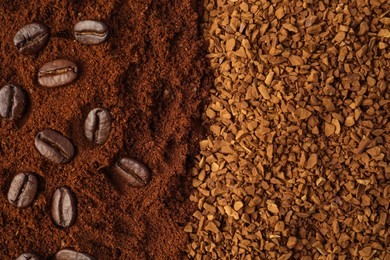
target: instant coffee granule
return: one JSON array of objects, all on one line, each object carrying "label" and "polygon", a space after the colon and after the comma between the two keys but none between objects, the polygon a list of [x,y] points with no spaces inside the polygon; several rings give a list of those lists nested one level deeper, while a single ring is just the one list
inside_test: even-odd
[{"label": "instant coffee granule", "polygon": [[215,76],[215,89],[210,90],[211,101],[203,117],[211,132],[200,144],[201,151],[193,171],[193,192],[191,199],[198,208],[184,230],[191,236],[187,248],[188,257],[196,259],[366,259],[390,259],[389,201],[390,197],[390,47],[390,2],[386,0],[317,1],[309,0],[276,1],[205,0],[202,30],[209,44],[207,55]]}]

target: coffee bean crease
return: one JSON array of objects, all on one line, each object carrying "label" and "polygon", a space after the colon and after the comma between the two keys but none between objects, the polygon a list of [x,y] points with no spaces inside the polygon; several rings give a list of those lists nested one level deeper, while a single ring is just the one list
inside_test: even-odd
[{"label": "coffee bean crease", "polygon": [[75,251],[71,249],[62,249],[56,253],[55,258],[57,260],[93,260],[96,259],[92,256],[88,254]]},{"label": "coffee bean crease", "polygon": [[38,187],[38,183],[37,179],[34,174],[26,173],[20,173],[15,176],[12,181],[8,193],[8,198],[9,202],[15,206],[23,208],[29,206],[35,198],[37,191]]},{"label": "coffee bean crease", "polygon": [[25,26],[19,30],[16,34],[14,38],[14,44],[20,53],[26,55],[30,55],[35,53],[41,50],[46,44],[49,38],[49,32],[47,27],[39,23],[33,23]]},{"label": "coffee bean crease", "polygon": [[76,203],[74,195],[72,191],[67,187],[59,187],[54,193],[52,199],[52,205],[51,210],[53,222],[58,226],[64,228],[68,227],[74,224],[76,217]]},{"label": "coffee bean crease", "polygon": [[74,27],[74,35],[77,41],[78,41],[83,44],[98,44],[102,42],[107,38],[108,34],[108,29],[106,25],[102,22],[101,21],[89,20],[85,20],[77,23]]},{"label": "coffee bean crease", "polygon": [[39,260],[39,257],[37,255],[30,253],[25,253],[21,255],[14,260]]},{"label": "coffee bean crease", "polygon": [[89,113],[85,121],[85,134],[88,139],[93,142],[97,144],[101,144],[105,143],[109,136],[111,128],[111,116],[109,112],[103,109],[99,108],[96,108],[89,112]]},{"label": "coffee bean crease", "polygon": [[0,115],[8,120],[19,119],[23,114],[25,109],[26,103],[26,96],[22,88],[9,84],[0,89]]},{"label": "coffee bean crease", "polygon": [[38,81],[42,86],[51,87],[56,87],[68,84],[72,82],[76,79],[78,71],[78,67],[74,62],[64,59],[61,59],[50,62],[43,65],[38,72]]},{"label": "coffee bean crease", "polygon": [[148,168],[142,163],[134,159],[130,158],[122,158],[116,162],[113,168],[112,177],[113,184],[117,186],[122,191],[126,190],[126,185],[133,187],[144,187],[149,183],[150,179],[150,172]]},{"label": "coffee bean crease", "polygon": [[51,129],[45,129],[38,133],[35,139],[35,145],[38,151],[45,157],[51,161],[58,163],[65,163],[69,161],[74,155],[74,148],[72,143],[68,139],[58,132]]}]

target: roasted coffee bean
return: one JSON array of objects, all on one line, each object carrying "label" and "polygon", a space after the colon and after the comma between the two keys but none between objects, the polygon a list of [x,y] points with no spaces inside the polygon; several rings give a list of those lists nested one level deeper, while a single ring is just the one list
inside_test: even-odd
[{"label": "roasted coffee bean", "polygon": [[124,189],[123,184],[129,185],[133,187],[143,187],[147,185],[150,179],[150,173],[147,167],[142,163],[134,159],[128,158],[122,158],[117,161],[113,168],[113,174],[112,178],[115,184],[122,190]]},{"label": "roasted coffee bean", "polygon": [[104,41],[107,37],[108,33],[108,29],[106,25],[102,22],[93,20],[85,20],[77,23],[74,27],[74,33],[76,40],[83,44],[98,44]]},{"label": "roasted coffee bean", "polygon": [[19,30],[16,34],[14,38],[14,44],[20,53],[26,55],[30,55],[35,53],[41,50],[46,44],[49,38],[49,32],[47,27],[39,23],[33,23],[25,26]]},{"label": "roasted coffee bean", "polygon": [[25,253],[16,258],[16,260],[39,260],[39,257],[34,254],[30,253]]},{"label": "roasted coffee bean", "polygon": [[38,81],[42,86],[51,87],[56,87],[71,83],[73,81],[76,79],[78,70],[77,66],[74,62],[64,59],[59,59],[45,64],[41,67],[38,73]]},{"label": "roasted coffee bean", "polygon": [[59,187],[54,193],[52,197],[52,201],[51,212],[54,223],[58,226],[65,228],[73,225],[76,219],[76,203],[75,198],[71,190],[67,187]]},{"label": "roasted coffee bean", "polygon": [[18,173],[13,179],[10,186],[7,197],[10,203],[17,207],[23,208],[29,206],[33,201],[36,195],[38,187],[38,182],[36,176],[30,173]]},{"label": "roasted coffee bean", "polygon": [[60,133],[51,129],[46,129],[39,132],[35,138],[35,145],[38,151],[45,157],[49,160],[56,163],[65,163],[69,161],[74,155],[74,147],[72,143],[65,137]]},{"label": "roasted coffee bean", "polygon": [[59,251],[58,251],[55,256],[55,260],[94,260],[95,258],[89,254],[77,252],[73,250],[69,249],[63,249]]},{"label": "roasted coffee bean", "polygon": [[111,116],[109,112],[103,109],[99,108],[96,108],[89,112],[89,113],[85,121],[85,134],[88,139],[93,142],[97,144],[101,144],[105,143],[109,136],[111,127]]},{"label": "roasted coffee bean", "polygon": [[3,117],[7,118],[8,120],[17,119],[21,117],[25,109],[26,103],[26,96],[22,88],[12,85],[7,85],[0,89],[0,115]]}]

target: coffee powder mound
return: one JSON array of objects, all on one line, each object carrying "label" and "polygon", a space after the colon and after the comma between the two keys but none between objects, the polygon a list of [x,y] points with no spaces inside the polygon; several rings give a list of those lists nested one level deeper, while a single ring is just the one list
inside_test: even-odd
[{"label": "coffee powder mound", "polygon": [[[190,177],[186,172],[188,157],[193,153],[199,130],[197,120],[207,95],[206,68],[195,3],[188,0],[140,0],[52,1],[42,0],[16,1],[2,0],[0,4],[0,76],[0,85],[12,84],[22,87],[28,96],[26,111],[20,120],[1,119],[0,136],[0,204],[2,208],[0,216],[0,254],[4,260],[14,258],[25,252],[32,252],[44,258],[54,256],[56,252],[65,247],[94,255],[100,259],[177,259],[182,257],[187,239],[183,227],[192,211],[188,200],[190,184]],[[129,157],[143,162],[151,170],[151,181],[146,187],[129,189],[126,194],[119,193],[110,182],[110,167],[121,157]],[[65,164],[56,164],[45,159],[34,146],[34,139],[38,132],[45,129],[52,129],[60,133],[72,142],[76,150],[74,158]],[[68,59],[78,65],[78,75],[75,81],[65,86],[50,88],[38,85],[37,72],[42,65],[57,59]],[[70,187],[76,198],[77,208],[77,219],[73,226],[61,229],[54,225],[50,213],[53,192],[60,186]],[[13,38],[19,29],[32,22],[42,23],[49,28],[50,37],[46,46],[37,54],[29,56],[19,54],[13,43]],[[24,209],[18,209],[7,201],[7,193],[13,177],[20,172],[35,173],[39,181],[38,194],[32,205]],[[112,116],[112,126],[109,138],[103,145],[95,145],[84,136],[84,122],[89,112],[95,108],[105,108]],[[84,45],[74,39],[73,27],[79,21],[88,19],[99,20],[109,27],[109,35],[106,41],[98,45]]]}]

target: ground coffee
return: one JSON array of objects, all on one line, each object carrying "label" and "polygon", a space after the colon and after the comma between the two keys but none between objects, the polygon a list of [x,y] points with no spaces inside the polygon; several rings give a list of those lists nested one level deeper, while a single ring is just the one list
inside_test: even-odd
[{"label": "ground coffee", "polygon": [[[194,1],[186,0],[137,0],[55,1],[40,0],[18,1],[2,0],[0,4],[0,23],[2,27],[0,34],[0,86],[15,84],[25,89],[29,100],[24,115],[18,120],[9,121],[5,119],[0,120],[0,204],[2,208],[0,216],[0,254],[4,260],[14,258],[26,252],[35,253],[42,258],[51,257],[62,248],[68,248],[96,256],[100,259],[179,259],[188,239],[182,228],[191,212],[188,198],[190,176],[186,172],[187,156],[193,152],[199,128],[196,121],[207,92],[204,80],[205,68],[203,58],[203,48],[198,26],[198,17]],[[119,193],[110,183],[107,177],[109,167],[121,157],[132,157],[146,164],[152,173],[150,183],[142,188],[134,188],[125,194]],[[43,129],[53,129],[70,139],[76,150],[74,158],[66,164],[56,164],[44,159],[34,145],[34,137]],[[57,59],[69,59],[79,66],[77,80],[65,86],[50,88],[39,85],[37,76],[40,66]],[[61,186],[69,187],[75,195],[77,206],[77,219],[74,225],[65,229],[59,228],[53,224],[50,213],[53,192]],[[13,38],[19,29],[32,22],[41,23],[48,27],[50,36],[46,46],[36,54],[28,56],[21,55],[13,43]],[[22,171],[37,175],[39,185],[36,198],[30,206],[24,209],[18,209],[7,201],[7,193],[14,176]],[[89,112],[97,107],[109,110],[112,118],[109,139],[102,145],[95,145],[85,137],[84,124]],[[108,26],[109,37],[100,45],[84,45],[74,39],[73,30],[76,23],[88,19],[102,21]]]}]

